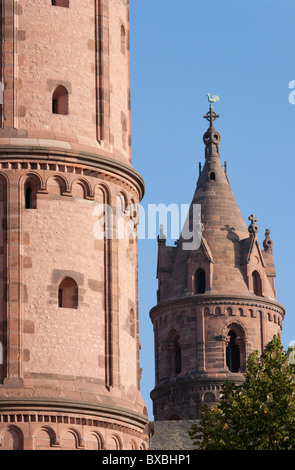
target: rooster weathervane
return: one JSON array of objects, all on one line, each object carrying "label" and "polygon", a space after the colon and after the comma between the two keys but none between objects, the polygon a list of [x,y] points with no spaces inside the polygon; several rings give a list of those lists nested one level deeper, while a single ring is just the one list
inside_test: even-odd
[{"label": "rooster weathervane", "polygon": [[219,101],[219,97],[216,95],[214,95],[211,99],[210,94],[209,92],[207,95],[209,103],[210,103],[210,108],[214,109],[213,108],[213,103],[217,103],[215,102]]}]

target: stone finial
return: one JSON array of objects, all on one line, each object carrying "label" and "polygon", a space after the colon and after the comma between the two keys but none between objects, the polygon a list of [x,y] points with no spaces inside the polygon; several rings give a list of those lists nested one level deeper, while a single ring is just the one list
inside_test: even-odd
[{"label": "stone finial", "polygon": [[160,225],[160,232],[157,239],[158,239],[158,244],[166,244],[166,235],[164,233],[164,226],[162,225]]},{"label": "stone finial", "polygon": [[210,126],[205,133],[203,137],[203,141],[205,145],[205,157],[208,158],[213,157],[211,156],[219,157],[220,155],[219,145],[221,140],[220,134],[217,131],[214,126],[214,122],[219,116],[213,109],[212,103],[217,101],[218,97],[215,94],[214,97],[209,99],[210,105],[209,111],[204,117],[209,123],[210,121]]},{"label": "stone finial", "polygon": [[248,219],[252,222],[251,223],[248,228],[249,233],[250,235],[255,234],[258,232],[258,225],[257,227],[256,223],[258,219],[254,216],[256,215],[251,214]]},{"label": "stone finial", "polygon": [[272,253],[273,243],[273,242],[270,238],[270,230],[268,229],[266,229],[265,236],[265,240],[263,242],[264,251],[267,253]]}]

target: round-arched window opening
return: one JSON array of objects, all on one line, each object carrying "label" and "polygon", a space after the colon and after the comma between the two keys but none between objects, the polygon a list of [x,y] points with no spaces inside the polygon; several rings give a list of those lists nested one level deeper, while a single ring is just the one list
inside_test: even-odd
[{"label": "round-arched window opening", "polygon": [[240,368],[240,352],[239,348],[237,344],[237,336],[234,331],[230,330],[228,334],[229,340],[226,351],[226,364],[229,370],[234,373],[238,373]]},{"label": "round-arched window opening", "polygon": [[253,293],[258,296],[262,296],[262,285],[261,278],[258,272],[259,271],[253,271],[252,275]]},{"label": "round-arched window opening", "polygon": [[205,293],[206,289],[206,278],[205,271],[202,269],[198,269],[195,274],[195,294],[201,294]]},{"label": "round-arched window opening", "polygon": [[69,96],[68,91],[64,86],[60,85],[54,90],[52,97],[52,114],[68,115],[69,113]]},{"label": "round-arched window opening", "polygon": [[25,209],[36,209],[37,207],[37,185],[34,179],[29,179],[25,182],[24,187],[24,203]]},{"label": "round-arched window opening", "polygon": [[78,286],[75,280],[69,277],[67,277],[63,279],[63,281],[59,284],[58,293],[58,306],[61,308],[68,308],[77,309],[78,307]]},{"label": "round-arched window opening", "polygon": [[212,172],[210,174],[210,180],[214,180],[215,182],[216,177],[215,179],[215,174],[216,173]]}]

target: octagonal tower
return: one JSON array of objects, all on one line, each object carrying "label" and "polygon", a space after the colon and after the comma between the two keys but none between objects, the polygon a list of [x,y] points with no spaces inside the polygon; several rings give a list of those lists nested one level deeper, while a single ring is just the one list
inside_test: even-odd
[{"label": "octagonal tower", "polygon": [[[155,387],[151,394],[153,400],[155,421],[178,420],[193,420],[199,418],[200,407],[203,402],[213,405],[218,402],[223,384],[227,378],[238,384],[242,382],[248,356],[254,350],[262,351],[275,334],[280,335],[285,312],[284,307],[277,302],[274,282],[275,272],[270,233],[267,229],[262,250],[257,239],[258,226],[254,215],[249,216],[250,224],[247,228],[230,187],[226,169],[220,162],[220,136],[213,123],[218,117],[211,105],[208,113],[204,117],[211,123],[204,135],[205,153],[205,162],[201,170],[189,214],[189,226],[194,236],[198,235],[199,241],[194,248],[186,249],[188,236],[182,234],[175,247],[166,246],[164,235],[159,236],[157,277],[158,281],[158,303],[150,312],[155,338],[155,368],[156,374]],[[201,206],[201,219],[197,224],[194,220],[194,205]]]},{"label": "octagonal tower", "polygon": [[[1,215],[0,340],[0,449],[141,449],[148,445],[144,431],[147,420],[147,411],[140,393],[137,274],[136,211],[127,208],[136,206],[143,196],[144,182],[131,164],[130,129],[129,4],[125,0],[81,0],[1,0],[1,44],[3,97],[0,115],[0,211]],[[132,239],[118,234],[120,226],[132,232]]]}]

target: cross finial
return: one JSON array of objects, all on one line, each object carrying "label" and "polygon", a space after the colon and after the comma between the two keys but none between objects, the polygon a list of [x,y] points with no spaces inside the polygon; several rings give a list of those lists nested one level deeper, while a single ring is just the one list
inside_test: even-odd
[{"label": "cross finial", "polygon": [[252,222],[248,228],[249,233],[252,234],[256,234],[258,231],[258,226],[256,225],[257,219],[254,214],[251,214],[248,219]]},{"label": "cross finial", "polygon": [[203,117],[206,119],[209,121],[210,121],[210,127],[213,127],[213,123],[218,117],[219,119],[219,115],[216,114],[213,110],[213,103],[217,103],[215,102],[219,101],[219,97],[216,95],[214,95],[211,99],[210,94],[209,92],[207,95],[210,105],[209,112]]},{"label": "cross finial", "polygon": [[214,112],[212,107],[211,106],[209,112],[205,115],[204,116],[205,119],[210,122],[210,127],[213,127],[213,124],[216,119],[220,117],[219,116],[216,112]]}]

